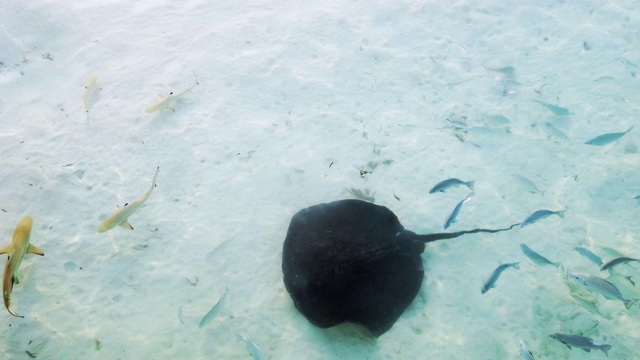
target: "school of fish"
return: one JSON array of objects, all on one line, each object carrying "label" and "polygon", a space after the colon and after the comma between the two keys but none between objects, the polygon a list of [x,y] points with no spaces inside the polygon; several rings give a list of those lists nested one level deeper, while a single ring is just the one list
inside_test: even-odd
[{"label": "school of fish", "polygon": [[[567,283],[571,291],[570,296],[575,300],[576,304],[586,309],[593,314],[600,314],[596,299],[589,298],[579,292],[578,285],[596,296],[601,296],[605,299],[622,302],[626,310],[630,310],[640,299],[625,297],[617,286],[612,282],[595,274],[575,273],[568,273],[561,263],[550,260],[524,243],[519,245],[524,256],[537,266],[551,266],[560,270],[574,283]],[[592,350],[600,350],[607,356],[612,346],[608,344],[596,344],[592,338],[580,334],[556,333],[547,336],[563,344],[569,349],[578,348],[588,352]],[[606,262],[591,250],[582,246],[577,246],[574,250],[597,266],[600,271],[612,271],[615,267],[630,263],[640,262],[640,258],[621,256],[615,257]],[[520,261],[501,264],[493,270],[481,287],[481,294],[485,294],[497,285],[498,280],[507,269],[520,270]],[[566,209],[556,210],[541,209],[534,211],[519,224],[522,229],[554,215],[564,220]],[[443,193],[448,189],[463,186],[474,189],[475,181],[464,181],[457,178],[451,178],[438,182],[429,192],[430,194]],[[512,175],[513,180],[523,189],[535,194],[545,194],[532,181],[521,175]],[[604,134],[586,142],[590,145],[605,145],[620,138],[630,131],[633,127],[622,133]],[[468,201],[475,195],[474,191],[459,201],[454,209],[445,222],[445,229],[452,225],[456,220],[464,203]],[[520,356],[525,359],[532,360],[536,357],[523,340],[519,340]],[[558,116],[566,116],[571,113],[567,110],[550,104],[540,103]],[[626,279],[635,286],[629,275]]]},{"label": "school of fish", "polygon": [[[13,310],[12,304],[13,285],[19,283],[18,270],[26,254],[32,254],[44,256],[44,252],[30,242],[34,219],[26,215],[16,226],[11,243],[0,249],[0,254],[7,254],[3,280],[3,298],[6,309],[13,317],[24,318]],[[569,273],[570,279],[595,295],[610,300],[622,302],[628,311],[640,300],[623,294],[613,281],[593,274],[585,273]],[[155,188],[159,170],[157,166],[148,190],[138,199],[119,208],[111,215],[103,219],[97,227],[97,231],[102,233],[119,226],[129,230],[133,230],[129,220],[147,201]],[[464,186],[472,192],[458,202],[445,221],[444,228],[448,228],[458,221],[463,205],[475,197],[475,180],[461,180],[457,178],[448,178],[437,183],[429,190],[430,194],[445,193],[453,188]],[[589,337],[581,335],[555,332],[547,336],[565,345],[570,350],[575,347],[586,351],[601,350],[606,356],[613,346],[607,344],[597,344]],[[615,257],[606,262],[589,248],[578,246],[574,250],[599,267],[599,270],[612,272],[615,268],[629,263],[640,262],[640,258],[621,256]],[[198,84],[197,76],[194,83],[180,91],[171,93],[149,104],[145,109],[148,113],[160,111],[174,111],[173,104]],[[485,294],[490,290],[497,287],[498,280],[507,269],[520,269],[520,261],[504,263],[495,268],[481,287],[481,294]],[[554,210],[538,209],[525,218],[519,225],[522,229],[554,215],[563,220],[567,209]],[[564,271],[562,264],[550,260],[522,242],[520,247],[524,256],[537,266],[551,266]],[[215,304],[202,318],[197,327],[203,328],[210,324],[223,310],[230,289],[226,288]],[[605,146],[618,140],[633,130],[634,126],[630,126],[627,130],[598,135],[584,142],[586,145]],[[83,99],[85,112],[89,112],[96,93],[102,89],[98,82],[98,74],[92,74],[86,84]],[[534,182],[522,175],[516,174],[511,176],[520,187],[533,194],[545,194]],[[236,333],[237,342],[243,342],[253,359],[263,359],[264,355],[256,344],[243,335]],[[533,100],[559,118],[574,115],[568,109],[542,101]],[[596,303],[583,295],[572,292],[571,297],[575,299],[577,304],[593,312],[599,311]],[[524,340],[519,340],[520,355],[526,359],[535,359],[535,351],[531,351]],[[502,124],[509,123],[508,119],[497,115],[489,118],[493,123]],[[182,323],[182,307],[177,315]],[[551,130],[560,132],[550,124]],[[636,195],[634,199],[640,199],[640,195]],[[628,281],[635,285],[629,276]],[[558,137],[567,137],[561,133]],[[575,289],[572,283],[569,288]],[[513,74],[505,70],[505,74]]]}]

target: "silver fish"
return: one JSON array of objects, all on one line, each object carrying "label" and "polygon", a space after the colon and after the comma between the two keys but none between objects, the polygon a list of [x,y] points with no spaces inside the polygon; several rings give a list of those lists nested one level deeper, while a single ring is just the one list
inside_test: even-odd
[{"label": "silver fish", "polygon": [[466,182],[456,178],[451,178],[440,182],[433,187],[428,193],[444,192],[451,187],[463,185],[467,187],[471,190],[474,190],[474,186],[475,182],[474,180]]},{"label": "silver fish", "polygon": [[511,268],[519,269],[519,262],[515,262],[517,263],[509,263],[503,264],[497,267],[493,272],[490,277],[482,287],[481,292],[483,294],[484,294],[489,290],[494,287],[495,287],[495,284],[502,272],[508,268],[513,267]]},{"label": "silver fish", "polygon": [[633,258],[627,257],[618,257],[613,259],[602,265],[600,270],[603,271],[614,267],[620,264],[621,264],[634,261],[639,262],[640,262],[640,259]]},{"label": "silver fish", "polygon": [[613,133],[608,133],[597,136],[596,137],[585,142],[585,144],[600,146],[606,145],[620,138],[625,135],[632,130],[634,126],[631,126],[629,129],[623,132]]},{"label": "silver fish", "polygon": [[545,124],[547,132],[551,135],[555,137],[563,140],[567,140],[569,139],[567,135],[551,123],[550,122],[546,122]]},{"label": "silver fish", "polygon": [[607,344],[598,345],[594,344],[593,340],[588,337],[570,334],[556,333],[548,336],[566,345],[570,349],[572,349],[572,346],[579,348],[589,353],[592,349],[602,350],[608,357],[608,350],[611,349],[611,346]]},{"label": "silver fish", "polygon": [[602,266],[604,262],[603,261],[600,257],[589,250],[585,248],[581,247],[575,247],[574,250],[575,250],[582,255],[594,263],[599,266]]},{"label": "silver fish", "polygon": [[247,349],[253,358],[255,360],[263,360],[265,359],[260,349],[258,348],[256,344],[251,341],[244,336],[238,333],[235,333],[237,341],[242,341],[244,342]]},{"label": "silver fish", "polygon": [[524,359],[529,360],[535,360],[535,359],[532,353],[527,347],[523,340],[520,340],[519,342],[520,350],[520,354]]},{"label": "silver fish", "polygon": [[514,174],[512,176],[514,180],[515,180],[526,190],[531,193],[545,194],[544,193],[544,191],[539,190],[535,184],[532,181],[525,177],[520,175]]},{"label": "silver fish", "polygon": [[459,202],[458,203],[446,221],[444,225],[444,229],[446,229],[452,224],[456,221],[457,216],[463,204],[471,199],[475,194],[475,192],[471,192],[467,197]]},{"label": "silver fish", "polygon": [[531,260],[535,263],[542,266],[545,265],[551,265],[557,268],[559,268],[560,264],[555,262],[552,262],[543,256],[533,250],[526,245],[527,244],[521,243],[520,247],[523,253]]},{"label": "silver fish", "polygon": [[221,310],[223,309],[227,293],[228,293],[229,289],[225,287],[225,291],[217,302],[212,308],[202,319],[199,324],[199,328],[202,328],[214,319]]},{"label": "silver fish", "polygon": [[576,302],[584,308],[592,313],[601,315],[599,308],[598,310],[597,300],[591,300],[586,298],[580,294],[575,293],[571,292],[570,295]]},{"label": "silver fish", "polygon": [[540,101],[536,100],[532,100],[540,104],[546,108],[554,114],[554,115],[559,116],[563,116],[574,115],[568,109],[554,105]]},{"label": "silver fish", "polygon": [[601,295],[610,300],[619,300],[623,302],[626,309],[630,309],[639,299],[627,299],[623,297],[619,289],[612,283],[602,278],[587,274],[572,273],[571,276],[587,287],[588,289]]},{"label": "silver fish", "polygon": [[522,228],[526,226],[534,223],[540,220],[550,216],[553,215],[557,215],[561,218],[564,218],[564,213],[566,210],[557,211],[545,210],[538,210],[532,214],[523,221],[520,226]]},{"label": "silver fish", "polygon": [[501,115],[488,115],[483,119],[484,121],[487,125],[496,127],[499,126],[505,126],[509,124],[510,120],[507,118]]}]

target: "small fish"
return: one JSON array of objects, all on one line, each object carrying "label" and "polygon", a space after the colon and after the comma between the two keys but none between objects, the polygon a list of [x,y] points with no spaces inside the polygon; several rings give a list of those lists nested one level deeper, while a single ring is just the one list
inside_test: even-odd
[{"label": "small fish", "polygon": [[213,320],[222,309],[223,309],[227,293],[228,293],[228,288],[225,288],[225,291],[217,302],[212,308],[202,319],[199,324],[199,328],[203,327]]},{"label": "small fish", "polygon": [[555,214],[559,216],[560,218],[564,218],[564,213],[566,210],[557,211],[545,210],[538,210],[532,214],[523,221],[520,226],[522,228],[526,226],[534,223],[540,220]]},{"label": "small fish", "polygon": [[485,283],[482,287],[481,293],[484,294],[489,290],[494,287],[496,282],[500,276],[502,272],[508,268],[520,269],[519,262],[514,263],[509,263],[503,264],[497,267],[493,272],[490,277]]},{"label": "small fish", "polygon": [[585,248],[581,247],[575,247],[574,250],[575,250],[582,255],[594,263],[599,266],[602,266],[604,262],[601,258],[589,250]]},{"label": "small fish", "polygon": [[444,225],[444,229],[446,229],[452,224],[455,222],[459,212],[460,211],[463,204],[471,199],[475,194],[475,192],[471,192],[467,197],[459,202],[458,203],[446,221]]},{"label": "small fish", "polygon": [[640,200],[640,194],[633,197],[635,198],[633,199]]},{"label": "small fish", "polygon": [[500,73],[507,75],[513,75],[515,68],[511,66],[506,66],[499,68],[489,68],[485,66],[486,69],[492,71]]},{"label": "small fish", "polygon": [[438,192],[445,192],[448,188],[462,185],[466,186],[473,191],[474,187],[475,181],[469,181],[465,182],[456,178],[452,178],[442,181],[434,186],[429,192],[430,194]]},{"label": "small fish", "polygon": [[593,82],[610,81],[615,81],[615,78],[608,76],[603,76],[598,78],[592,81],[595,81]]},{"label": "small fish", "polygon": [[242,341],[244,342],[247,349],[253,358],[255,360],[262,360],[265,358],[264,357],[261,351],[257,346],[257,345],[248,339],[244,336],[238,333],[235,333],[237,341]]},{"label": "small fish", "polygon": [[571,350],[573,346],[581,349],[589,353],[592,349],[602,350],[608,357],[608,350],[611,349],[611,346],[607,344],[598,345],[594,344],[593,340],[588,337],[570,334],[556,333],[548,336],[564,344]]},{"label": "small fish", "polygon": [[184,323],[182,313],[182,306],[179,306],[177,314],[178,316],[178,318],[181,324],[184,325]]},{"label": "small fish", "polygon": [[510,120],[507,118],[501,115],[489,115],[484,118],[484,122],[488,125],[497,127],[498,126],[505,126],[509,124]]},{"label": "small fish", "polygon": [[97,82],[97,74],[92,74],[89,79],[85,87],[84,99],[85,111],[88,112],[89,110],[89,102],[90,98],[94,92],[98,89],[101,89],[98,83]]},{"label": "small fish", "polygon": [[570,275],[592,291],[601,295],[610,300],[619,300],[623,302],[626,309],[630,309],[639,299],[625,299],[619,290],[615,285],[608,281],[599,277],[587,274],[582,274],[574,273]]},{"label": "small fish", "polygon": [[515,174],[511,176],[517,183],[521,185],[521,187],[528,191],[528,192],[533,193],[543,194],[544,196],[544,191],[539,190],[535,184],[532,181],[525,177],[520,175]]},{"label": "small fish", "polygon": [[14,283],[18,283],[16,276],[17,271],[24,257],[27,253],[31,253],[42,256],[44,255],[43,251],[30,243],[30,238],[33,222],[32,217],[26,216],[18,223],[15,229],[11,243],[0,250],[0,254],[8,254],[3,279],[3,296],[5,307],[12,316],[23,318],[24,316],[17,315],[11,308],[11,296]]},{"label": "small fish", "polygon": [[157,111],[173,111],[175,110],[171,107],[172,103],[187,92],[191,90],[198,84],[197,76],[195,82],[189,87],[177,93],[171,92],[168,96],[159,98],[154,102],[148,105],[146,109],[146,113],[151,113]]},{"label": "small fish", "polygon": [[133,228],[128,221],[128,217],[140,208],[150,195],[156,186],[156,180],[159,170],[159,166],[156,170],[151,186],[147,192],[139,199],[130,204],[126,204],[122,209],[119,209],[113,214],[104,220],[98,227],[97,231],[101,233],[111,229],[116,226],[121,226],[130,230],[133,230]]},{"label": "small fish", "polygon": [[626,59],[620,57],[613,60],[617,60],[624,64],[624,65],[632,67],[638,67],[638,65]]},{"label": "small fish", "polygon": [[531,260],[535,263],[542,266],[545,265],[551,265],[557,268],[559,268],[560,264],[555,262],[552,262],[543,256],[533,250],[526,245],[527,244],[522,243],[520,246],[523,253]]},{"label": "small fish", "polygon": [[446,119],[446,120],[449,124],[447,127],[457,130],[463,129],[467,127],[467,124],[464,122],[459,120],[453,119]]},{"label": "small fish", "polygon": [[563,116],[574,115],[568,109],[554,105],[536,100],[532,100],[540,104],[546,108],[554,114],[554,115],[559,116]]},{"label": "small fish", "polygon": [[521,84],[520,82],[516,80],[513,76],[507,75],[506,75],[503,81],[503,88],[502,95],[504,96],[513,95],[517,93],[517,89],[515,89],[522,85]]},{"label": "small fish", "polygon": [[577,303],[587,310],[594,314],[602,315],[601,314],[596,303],[597,300],[590,300],[579,294],[575,293],[572,292],[570,295]]},{"label": "small fish", "polygon": [[527,347],[523,340],[520,340],[519,342],[520,350],[520,354],[524,359],[529,360],[535,360],[535,359],[532,353]]},{"label": "small fish", "polygon": [[627,257],[618,257],[609,261],[601,266],[601,271],[607,270],[612,268],[620,264],[631,262],[633,261],[640,262],[640,259],[633,258]]},{"label": "small fish", "polygon": [[608,133],[597,136],[594,138],[585,142],[585,144],[597,146],[601,146],[606,145],[617,140],[632,130],[634,126],[632,125],[629,129],[623,132],[613,133]]},{"label": "small fish", "polygon": [[567,140],[569,139],[567,135],[551,123],[550,122],[546,122],[545,124],[547,132],[551,135],[555,137],[563,140]]}]

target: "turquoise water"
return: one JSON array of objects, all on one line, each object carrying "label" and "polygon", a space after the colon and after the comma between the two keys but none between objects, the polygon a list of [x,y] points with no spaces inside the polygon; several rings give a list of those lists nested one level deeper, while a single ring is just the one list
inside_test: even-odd
[{"label": "turquoise water", "polygon": [[[519,359],[518,342],[523,339],[537,358],[604,358],[602,351],[570,350],[548,335],[558,332],[588,335],[598,344],[610,344],[609,359],[633,359],[640,342],[638,304],[627,310],[620,301],[603,299],[566,275],[576,272],[601,276],[616,284],[626,298],[640,298],[639,264],[619,265],[613,273],[603,272],[573,249],[583,245],[607,260],[620,255],[640,257],[637,216],[640,186],[637,128],[601,147],[584,143],[599,135],[626,131],[637,122],[640,15],[634,3],[483,2],[333,2],[317,4],[256,2],[97,2],[72,3],[10,1],[0,8],[0,138],[2,247],[10,242],[15,225],[27,214],[35,219],[30,241],[44,251],[45,257],[27,255],[18,272],[22,280],[13,290],[12,307],[24,320],[5,313],[0,331],[0,353],[6,358],[25,358],[25,350],[45,359],[105,358],[249,359],[252,355],[233,333],[240,333],[259,347],[265,358],[356,359],[454,358]],[[449,231],[510,226],[540,209],[565,210],[564,218],[552,216],[526,227],[499,234],[472,235],[428,245],[423,257],[426,277],[419,294],[389,332],[375,340],[353,325],[318,330],[297,312],[282,283],[282,245],[290,218],[299,208],[353,196],[356,189],[391,209],[405,227],[418,233],[439,233],[455,205],[469,194],[465,187],[428,195],[430,187],[449,177],[475,181],[475,196],[465,203]],[[138,200],[148,189],[158,165],[157,187],[131,221],[134,231],[117,228],[99,234],[96,227],[119,206]],[[506,270],[484,296],[480,289],[497,265],[520,261],[520,270]],[[145,112],[157,99],[188,88],[198,83],[169,106],[175,111]],[[521,253],[522,242],[562,267],[538,266]],[[223,309],[202,329],[197,325],[228,288]],[[84,103],[84,87],[94,73],[100,87]]]}]

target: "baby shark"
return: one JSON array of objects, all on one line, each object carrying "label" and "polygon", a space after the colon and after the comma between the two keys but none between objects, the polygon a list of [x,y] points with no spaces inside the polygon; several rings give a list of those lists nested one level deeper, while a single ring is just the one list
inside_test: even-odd
[{"label": "baby shark", "polygon": [[168,96],[159,98],[154,102],[148,105],[146,109],[146,113],[150,113],[158,111],[175,111],[171,106],[174,101],[183,95],[187,92],[193,89],[198,83],[197,76],[195,82],[189,87],[177,93],[171,92]]},{"label": "baby shark", "polygon": [[44,252],[33,245],[29,243],[33,222],[32,217],[26,216],[20,221],[16,227],[11,244],[6,246],[0,250],[0,254],[8,254],[3,280],[3,297],[5,306],[10,314],[16,317],[24,317],[17,314],[11,309],[11,295],[14,283],[17,283],[16,273],[26,253],[31,253],[43,256]]},{"label": "baby shark", "polygon": [[101,89],[97,81],[97,74],[92,74],[89,79],[85,87],[84,99],[85,111],[89,113],[89,102],[92,95],[95,91]]},{"label": "baby shark", "polygon": [[156,186],[156,180],[159,170],[159,166],[156,170],[151,186],[147,192],[139,199],[129,204],[125,204],[123,208],[119,209],[112,215],[108,217],[98,226],[97,231],[101,233],[111,229],[116,226],[121,226],[130,230],[134,230],[128,221],[128,218],[140,208],[150,195]]}]

